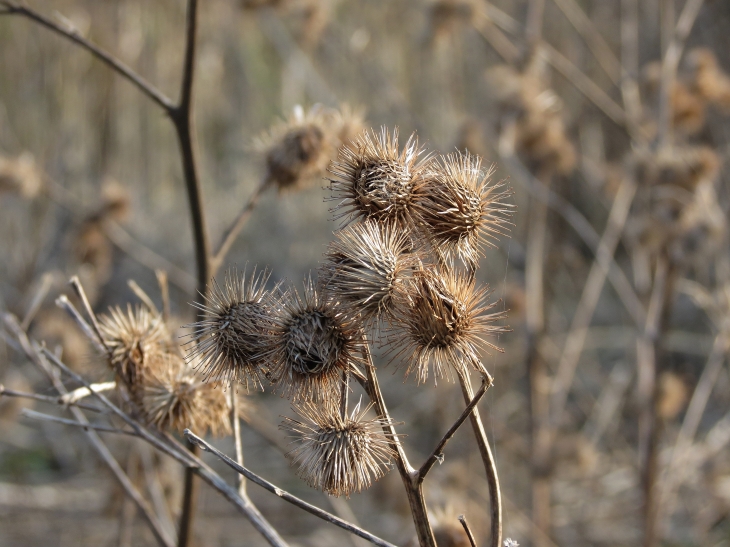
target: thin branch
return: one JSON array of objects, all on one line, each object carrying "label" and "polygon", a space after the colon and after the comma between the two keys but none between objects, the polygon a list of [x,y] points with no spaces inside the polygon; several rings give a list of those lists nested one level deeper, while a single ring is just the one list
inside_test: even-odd
[{"label": "thin branch", "polygon": [[443,458],[443,451],[446,445],[456,432],[466,420],[482,398],[488,389],[493,383],[491,378],[483,378],[481,387],[466,407],[460,416],[444,435],[428,459],[424,463],[418,471],[418,480],[422,482],[435,463]]},{"label": "thin branch", "polygon": [[224,234],[211,260],[210,275],[215,276],[222,264],[241,230],[242,230],[263,193],[270,186],[270,180],[267,176],[261,183],[238,214],[233,222]]},{"label": "thin branch", "polygon": [[703,4],[705,0],[687,0],[679,17],[674,31],[674,35],[664,55],[662,63],[660,81],[659,104],[658,135],[662,144],[668,144],[671,140],[671,131],[672,127],[671,120],[672,115],[671,96],[677,71],[686,41]]},{"label": "thin branch", "polygon": [[591,321],[604,286],[609,267],[623,231],[636,190],[636,184],[626,177],[621,183],[613,203],[606,227],[598,247],[595,260],[590,270],[574,315],[553,382],[552,411],[552,429],[558,428],[575,372]]},{"label": "thin branch", "polygon": [[244,476],[250,481],[275,494],[282,499],[326,521],[382,547],[395,547],[394,545],[358,527],[353,525],[334,515],[312,505],[281,489],[242,466],[202,439],[186,428],[184,434],[188,440],[198,446],[204,451],[209,452],[217,457],[230,467]]},{"label": "thin branch", "polygon": [[99,413],[104,411],[99,407],[73,401],[68,403],[64,401],[63,396],[56,397],[7,389],[0,383],[0,397],[6,396],[29,399],[49,403],[60,406],[74,406],[86,410]]},{"label": "thin branch", "polygon": [[96,339],[101,347],[105,348],[107,354],[111,353],[102,334],[95,314],[92,308],[78,276],[74,275],[69,282],[77,296],[81,301],[86,311],[92,326]]},{"label": "thin branch", "polygon": [[[236,462],[243,467],[244,461],[242,441],[239,412],[240,404],[238,396],[234,385],[229,386],[231,398],[231,419],[234,436],[235,452]],[[237,477],[239,495],[243,498],[246,494],[246,482],[244,476],[239,474]]]},{"label": "thin branch", "polygon": [[67,312],[84,334],[94,343],[98,350],[105,352],[107,351],[105,346],[101,344],[95,332],[69,300],[67,296],[62,294],[57,298],[55,302],[57,306]]},{"label": "thin branch", "polygon": [[170,280],[181,289],[189,293],[193,293],[196,287],[196,282],[194,277],[182,268],[145,245],[134,237],[120,225],[110,219],[106,219],[103,224],[104,234],[110,241],[139,264],[153,271],[163,270],[169,273]]},{"label": "thin branch", "polygon": [[104,382],[95,384],[91,384],[91,388],[82,387],[64,395],[60,399],[61,405],[67,405],[74,404],[78,401],[89,396],[94,392],[113,390],[116,386],[116,381],[111,381],[109,382]]},{"label": "thin branch", "polygon": [[471,547],[477,547],[476,540],[470,528],[464,515],[459,515],[458,519],[462,525],[466,533],[470,543]]},{"label": "thin branch", "polygon": [[30,419],[53,422],[82,428],[86,431],[92,430],[102,432],[127,435],[135,437],[140,437],[133,431],[125,430],[101,424],[96,424],[59,417],[39,412],[29,409],[22,409],[21,415]]},{"label": "thin branch", "polygon": [[365,368],[367,378],[365,381],[358,379],[376,408],[378,415],[384,421],[383,430],[388,437],[395,454],[396,465],[405,488],[420,547],[436,547],[436,542],[423,495],[423,482],[418,480],[419,474],[409,463],[406,455],[388,412],[378,381],[369,346],[365,340],[363,353],[366,361]]},{"label": "thin branch", "polygon": [[125,64],[113,56],[82,37],[76,29],[66,29],[26,5],[20,5],[14,2],[2,0],[0,3],[7,8],[4,14],[19,15],[34,21],[84,48],[134,85],[168,113],[174,108],[174,103],[161,92]]},{"label": "thin branch", "polygon": [[561,10],[568,20],[584,41],[595,58],[614,84],[619,84],[622,78],[627,76],[623,73],[621,64],[610,47],[594,24],[575,0],[553,0],[556,6]]},{"label": "thin branch", "polygon": [[[502,508],[501,493],[496,466],[478,409],[475,406],[469,416],[483,462],[489,486],[489,493],[491,517],[491,538],[490,547],[501,547],[502,529]],[[462,393],[467,404],[473,400],[474,394],[468,374],[459,374]]]},{"label": "thin branch", "polygon": [[525,39],[528,55],[531,55],[537,46],[541,39],[545,5],[545,0],[529,0],[526,19],[525,30]]},{"label": "thin branch", "polygon": [[587,76],[566,57],[548,43],[543,41],[540,45],[539,51],[554,68],[559,72],[610,119],[620,126],[628,128],[633,124],[628,118],[623,108],[607,95],[603,89]]},{"label": "thin branch", "polygon": [[41,279],[41,285],[35,293],[31,302],[21,323],[21,328],[26,331],[42,305],[44,300],[53,284],[53,275],[49,273],[44,273]]}]

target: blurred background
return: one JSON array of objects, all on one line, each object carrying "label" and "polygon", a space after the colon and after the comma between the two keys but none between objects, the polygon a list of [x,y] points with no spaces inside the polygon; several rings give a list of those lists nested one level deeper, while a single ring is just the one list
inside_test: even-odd
[{"label": "blurred background", "polygon": [[[486,251],[476,278],[492,287],[513,331],[499,337],[505,353],[483,356],[496,382],[480,405],[501,476],[505,536],[530,546],[730,545],[730,374],[726,362],[730,330],[730,266],[726,216],[730,202],[725,165],[730,141],[730,3],[720,0],[437,0],[244,0],[209,0],[201,5],[194,107],[203,194],[212,239],[216,242],[266,175],[266,149],[257,138],[300,106],[350,107],[364,115],[366,127],[399,127],[402,142],[414,131],[430,151],[478,153],[514,191],[511,235]],[[107,380],[107,370],[73,322],[53,304],[72,274],[79,275],[97,311],[138,300],[126,282],[132,278],[159,304],[155,268],[168,272],[172,312],[182,326],[194,318],[195,280],[193,241],[176,135],[159,107],[81,48],[22,17],[0,15],[0,308],[25,320],[31,337],[63,349],[64,361],[93,381]],[[28,401],[0,399],[0,545],[154,545],[154,539],[79,431],[19,415]],[[175,100],[179,84],[184,44],[185,2],[58,0],[33,5],[64,28],[72,28],[121,59]],[[316,267],[338,224],[330,218],[324,171],[303,189],[264,192],[224,266],[269,266],[274,282],[286,278],[297,284]],[[288,444],[277,416],[290,413],[287,400],[258,392],[246,398],[250,425],[244,429],[245,464],[265,478],[402,546],[412,540],[413,530],[399,475],[394,471],[351,500],[330,499],[299,481],[279,448]],[[458,385],[445,381],[418,386],[381,358],[381,384],[412,461],[423,459],[464,407]],[[488,489],[476,445],[467,426],[459,432],[426,484],[426,497],[438,523],[453,525],[458,514],[466,514],[482,545],[488,538]],[[345,534],[251,486],[251,497],[292,546],[362,545]],[[202,486],[194,543],[201,546],[265,545],[248,523],[216,493]],[[149,449],[107,434],[105,439],[134,480],[152,482],[175,513],[179,504],[183,470]],[[49,394],[53,391],[5,335],[0,341],[0,383],[8,388]],[[225,438],[215,443],[229,454],[234,444]],[[233,474],[213,461],[209,463],[233,482]]]}]

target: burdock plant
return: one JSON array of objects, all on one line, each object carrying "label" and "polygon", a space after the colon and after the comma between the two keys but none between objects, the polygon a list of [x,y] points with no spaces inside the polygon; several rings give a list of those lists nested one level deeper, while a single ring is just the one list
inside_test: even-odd
[{"label": "burdock plant", "polygon": [[[435,540],[422,492],[422,482],[454,432],[471,415],[491,486],[493,546],[499,544],[501,532],[501,509],[496,469],[475,407],[492,381],[482,362],[482,350],[503,351],[489,339],[507,330],[498,323],[505,315],[490,298],[489,288],[475,281],[482,248],[494,245],[498,236],[505,234],[511,209],[505,202],[510,190],[491,180],[491,169],[483,170],[480,159],[466,154],[434,158],[424,153],[413,135],[400,150],[397,130],[390,132],[384,128],[378,134],[370,130],[340,149],[339,160],[330,164],[330,188],[334,217],[347,220],[328,248],[317,281],[307,278],[302,294],[292,287],[265,292],[262,279],[250,281],[247,290],[237,276],[226,278],[226,290],[214,284],[206,305],[200,307],[207,316],[196,324],[191,355],[200,357],[208,375],[247,383],[250,374],[259,370],[279,394],[290,399],[299,418],[285,418],[281,428],[292,432],[294,446],[288,455],[307,484],[335,496],[349,496],[368,487],[394,464],[403,478],[420,545],[435,547]],[[418,471],[410,465],[382,395],[370,349],[370,341],[390,347],[391,359],[422,385],[432,373],[434,379],[459,377],[467,408]],[[350,412],[348,401],[353,377],[360,383],[371,402],[361,412],[359,404]],[[469,377],[475,371],[482,379],[482,387],[474,395]],[[371,407],[377,413],[371,420],[364,417]],[[467,266],[466,271],[455,266],[457,257]]]}]

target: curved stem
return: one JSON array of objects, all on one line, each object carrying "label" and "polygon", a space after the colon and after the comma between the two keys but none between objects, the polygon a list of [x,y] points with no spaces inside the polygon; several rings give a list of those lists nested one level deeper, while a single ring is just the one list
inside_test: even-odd
[{"label": "curved stem", "polygon": [[380,389],[369,347],[366,342],[364,350],[366,361],[366,380],[357,377],[363,387],[374,404],[380,418],[384,420],[383,428],[386,435],[390,438],[392,447],[396,454],[396,466],[401,476],[406,492],[420,547],[436,547],[436,542],[430,523],[423,493],[423,484],[419,477],[419,472],[411,467],[391,420]]},{"label": "curved stem", "polygon": [[[501,493],[496,466],[478,409],[475,406],[469,416],[484,465],[489,487],[489,491],[491,515],[491,538],[490,547],[501,547],[502,531],[502,508]],[[474,398],[474,394],[469,377],[465,374],[458,374],[465,402],[470,403]]]},{"label": "curved stem", "polygon": [[245,225],[251,213],[256,206],[262,194],[270,184],[270,180],[267,176],[261,183],[238,214],[235,220],[224,234],[218,247],[211,259],[210,272],[210,276],[215,276],[240,232]]}]

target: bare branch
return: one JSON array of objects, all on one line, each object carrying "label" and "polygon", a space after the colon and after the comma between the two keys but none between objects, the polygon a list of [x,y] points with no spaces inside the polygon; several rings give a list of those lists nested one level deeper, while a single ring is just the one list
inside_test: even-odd
[{"label": "bare branch", "polygon": [[134,431],[124,430],[101,424],[93,424],[88,422],[72,420],[47,414],[34,411],[30,409],[22,409],[21,415],[31,419],[52,422],[79,427],[87,431],[91,430],[103,432],[127,435],[135,437],[139,437]]},{"label": "bare branch", "polygon": [[483,378],[481,387],[466,407],[460,416],[444,435],[428,459],[424,463],[418,471],[418,480],[422,483],[426,475],[438,460],[443,457],[443,449],[456,432],[466,420],[489,388],[493,383],[491,378]]},{"label": "bare branch", "polygon": [[75,43],[88,51],[130,82],[161,107],[168,113],[174,108],[174,103],[161,92],[125,64],[112,55],[106,52],[81,36],[76,29],[67,29],[63,28],[53,21],[28,6],[4,0],[0,3],[7,8],[2,14],[23,16],[49,29]]},{"label": "bare branch", "polygon": [[244,476],[250,481],[275,494],[282,499],[326,521],[382,547],[395,547],[394,545],[356,526],[351,524],[336,516],[306,502],[279,488],[242,466],[196,435],[187,428],[184,433],[188,440],[198,446],[204,451],[209,452],[217,457],[230,467]]},{"label": "bare branch", "polygon": [[64,396],[56,397],[7,389],[0,383],[0,397],[6,396],[35,400],[61,406],[73,406],[94,412],[104,412],[104,410],[96,406],[73,401],[69,402],[64,401]]},{"label": "bare branch", "polygon": [[458,519],[462,525],[468,537],[471,547],[477,547],[476,541],[474,536],[470,528],[464,515],[459,515]]},{"label": "bare branch", "polygon": [[[502,529],[502,508],[501,493],[496,466],[478,409],[475,406],[469,416],[484,465],[489,487],[489,491],[491,518],[491,538],[490,547],[501,547]],[[469,377],[465,374],[458,374],[464,398],[467,404],[473,400],[474,394]]]},{"label": "bare branch", "polygon": [[210,275],[215,276],[230,250],[238,235],[245,225],[251,213],[258,203],[261,196],[270,184],[270,180],[267,176],[257,188],[253,194],[246,203],[230,226],[223,235],[219,244],[211,260]]},{"label": "bare branch", "polygon": [[668,144],[671,139],[671,96],[677,71],[686,41],[703,4],[705,0],[687,0],[678,19],[671,42],[667,48],[662,62],[660,82],[659,105],[658,134],[662,144]]}]

